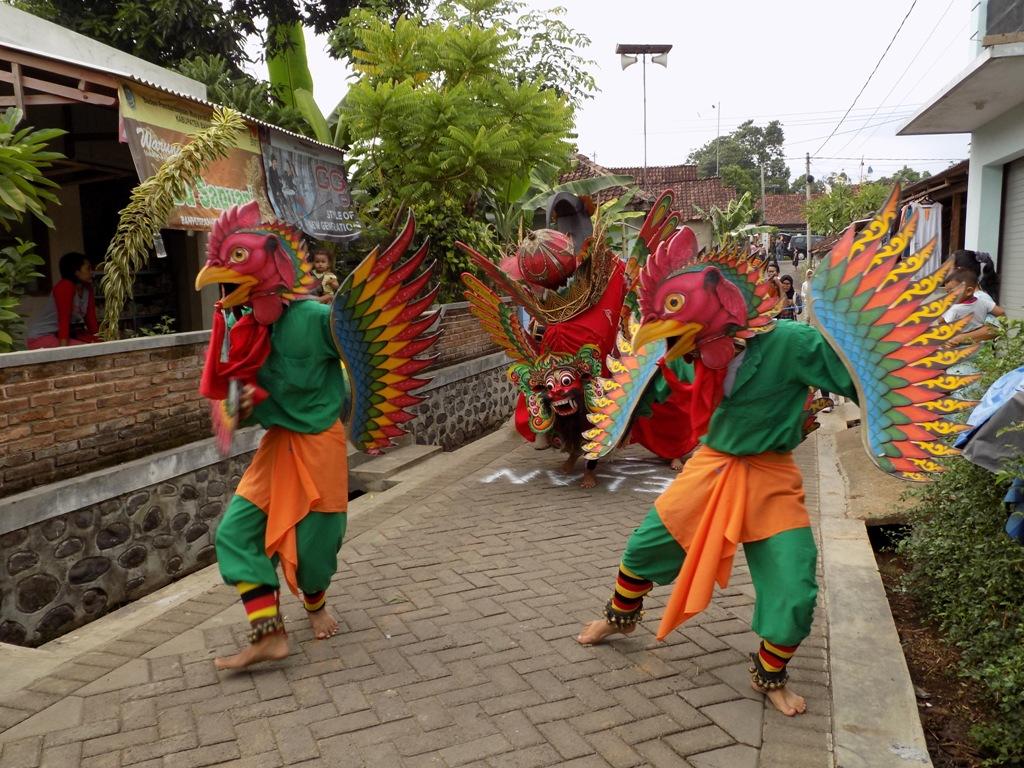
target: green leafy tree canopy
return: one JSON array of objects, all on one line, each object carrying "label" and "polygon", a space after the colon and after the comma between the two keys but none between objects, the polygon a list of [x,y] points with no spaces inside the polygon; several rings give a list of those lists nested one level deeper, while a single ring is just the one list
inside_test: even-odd
[{"label": "green leafy tree canopy", "polygon": [[892,186],[881,182],[876,182],[852,185],[837,176],[832,182],[829,191],[825,194],[811,200],[807,208],[807,218],[813,232],[822,235],[830,235],[840,233],[853,221],[869,217],[884,205]]},{"label": "green leafy tree canopy", "polygon": [[[531,169],[546,164],[558,169],[566,166],[571,152],[572,111],[564,94],[537,81],[522,81],[517,70],[517,32],[494,22],[489,11],[501,5],[493,0],[477,0],[460,7],[466,12],[450,19],[400,18],[394,26],[369,12],[355,11],[347,20],[359,45],[352,53],[357,74],[340,112],[345,135],[350,139],[349,158],[354,168],[354,183],[365,195],[364,211],[379,222],[392,222],[400,208],[411,205],[423,225],[426,210],[434,226],[433,243],[445,260],[444,280],[453,286],[467,263],[450,241],[451,233],[464,227],[467,220],[479,215],[478,205],[485,194],[506,197],[508,189],[521,188]],[[486,251],[489,244],[478,237],[470,243]]]},{"label": "green leafy tree canopy", "polygon": [[720,168],[719,173],[725,184],[733,187],[741,194],[748,192],[756,198],[760,195],[760,168],[764,168],[766,193],[784,193],[789,191],[789,169],[785,161],[783,125],[776,119],[762,127],[754,124],[754,120],[746,120],[733,131],[708,142],[690,154],[686,162],[697,165],[701,178],[716,175],[716,162]]}]

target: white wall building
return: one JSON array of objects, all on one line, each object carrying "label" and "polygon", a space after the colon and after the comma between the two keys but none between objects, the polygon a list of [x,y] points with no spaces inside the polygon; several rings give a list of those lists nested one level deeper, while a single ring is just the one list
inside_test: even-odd
[{"label": "white wall building", "polygon": [[1002,280],[999,301],[1012,317],[1024,318],[1024,0],[980,0],[974,8],[976,58],[962,73],[933,98],[899,131],[899,135],[972,133],[965,232],[965,248],[991,253],[997,264]]}]

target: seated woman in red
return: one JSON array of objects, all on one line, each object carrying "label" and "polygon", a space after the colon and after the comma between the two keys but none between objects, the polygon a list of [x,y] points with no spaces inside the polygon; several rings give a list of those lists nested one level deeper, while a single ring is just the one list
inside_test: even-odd
[{"label": "seated woman in red", "polygon": [[92,284],[92,264],[87,256],[78,252],[68,252],[59,261],[59,269],[62,279],[54,285],[51,295],[46,305],[34,314],[28,325],[26,336],[28,349],[48,348],[96,342],[100,341],[95,309],[94,290]]}]

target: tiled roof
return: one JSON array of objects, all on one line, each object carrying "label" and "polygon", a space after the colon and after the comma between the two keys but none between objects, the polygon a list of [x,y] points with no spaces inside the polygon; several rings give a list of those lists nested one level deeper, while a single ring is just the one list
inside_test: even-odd
[{"label": "tiled roof", "polygon": [[[723,184],[720,177],[697,178],[697,167],[692,165],[648,167],[646,191],[654,198],[666,189],[672,189],[676,209],[682,213],[685,221],[704,220],[704,216],[698,212],[697,207],[707,212],[713,206],[724,208],[739,196],[734,189]],[[612,173],[632,175],[638,184],[642,184],[643,168],[611,168]]]},{"label": "tiled roof", "polygon": [[794,193],[792,194],[770,194],[765,196],[765,212],[764,223],[776,227],[797,225],[806,226],[806,215],[805,211],[806,197],[804,193]]},{"label": "tiled roof", "polygon": [[[620,173],[604,167],[593,161],[585,155],[577,153],[574,158],[574,164],[571,169],[559,177],[559,183],[562,183],[607,175],[616,175]],[[610,200],[621,196],[626,190],[622,187],[613,187],[602,191],[595,196],[595,202],[599,205]],[[645,193],[641,190],[634,198],[634,203],[639,203],[639,207],[644,208],[650,207],[656,198]]]}]

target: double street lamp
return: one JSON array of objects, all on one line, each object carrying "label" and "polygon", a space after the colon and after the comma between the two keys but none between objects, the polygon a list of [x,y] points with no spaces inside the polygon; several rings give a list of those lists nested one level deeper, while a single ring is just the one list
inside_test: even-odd
[{"label": "double street lamp", "polygon": [[622,70],[636,63],[638,59],[642,62],[643,72],[643,134],[644,148],[643,185],[646,189],[647,179],[647,131],[646,108],[646,56],[650,54],[652,62],[667,68],[667,54],[674,47],[670,44],[617,44],[616,53],[620,55]]}]

